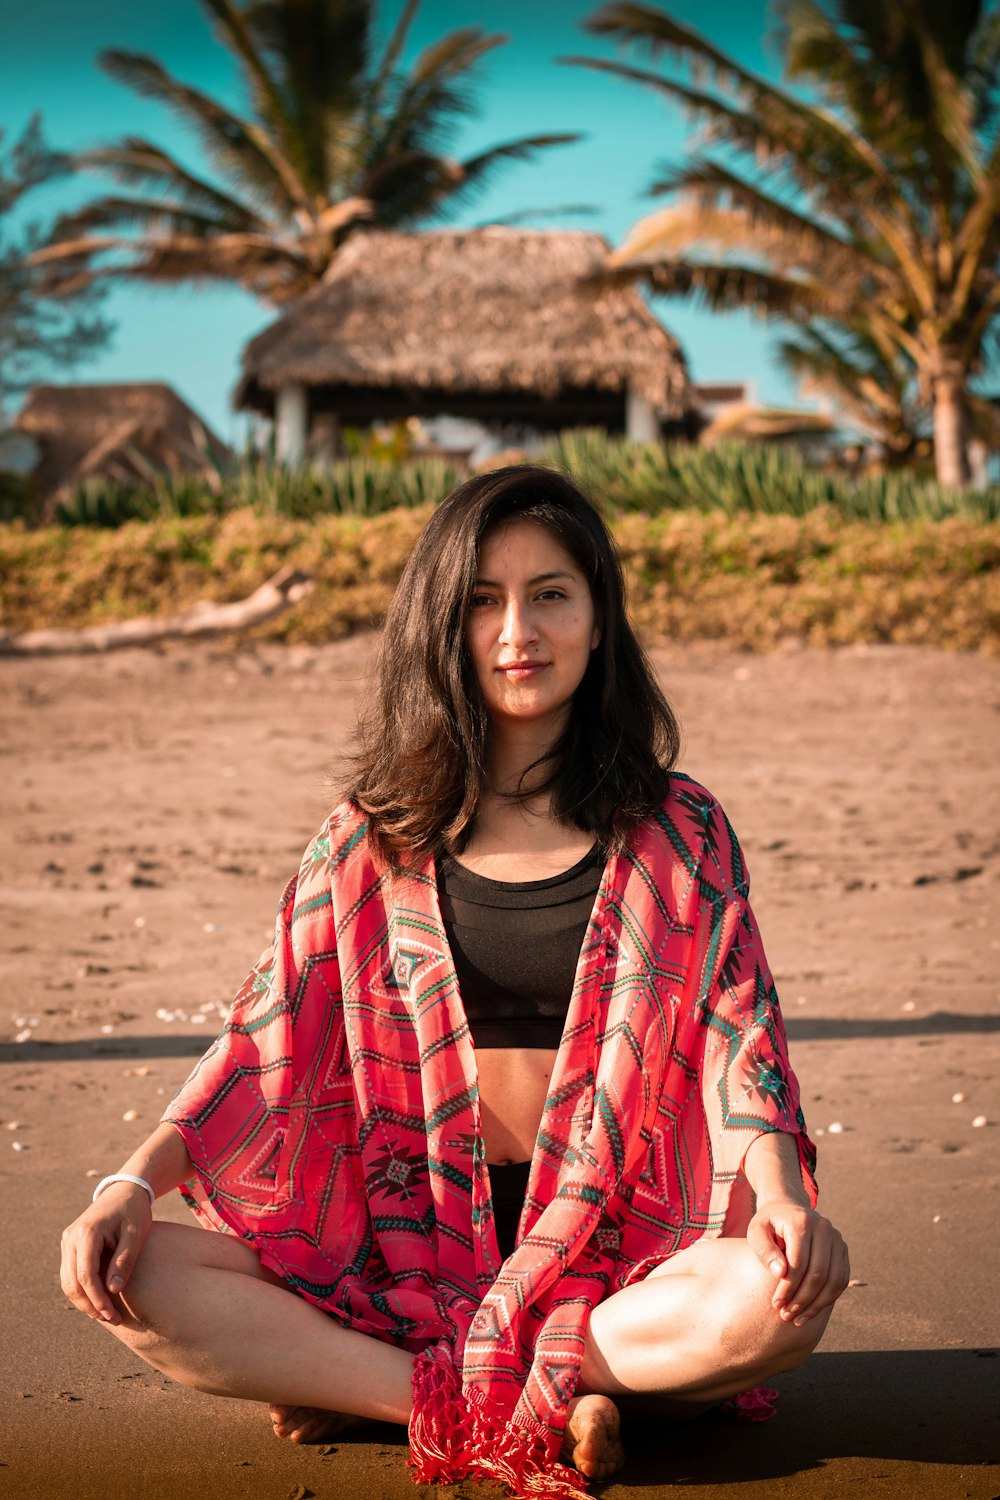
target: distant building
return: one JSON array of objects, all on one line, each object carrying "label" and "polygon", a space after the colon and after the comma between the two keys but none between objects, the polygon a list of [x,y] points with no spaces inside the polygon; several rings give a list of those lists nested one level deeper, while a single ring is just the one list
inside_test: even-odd
[{"label": "distant building", "polygon": [[230,451],[176,392],[163,383],[120,383],[96,385],[38,385],[32,388],[11,429],[36,443],[38,456],[30,476],[44,516],[51,516],[58,502],[90,478],[103,477],[131,484],[148,482],[152,473],[203,473],[230,460]]},{"label": "distant building", "polygon": [[277,456],[288,463],[329,458],[337,451],[339,428],[412,418],[452,418],[452,443],[502,447],[565,428],[598,425],[648,442],[687,421],[694,406],[682,349],[632,287],[604,287],[589,279],[601,268],[610,246],[594,233],[530,231],[496,227],[428,232],[360,231],[350,237],[321,284],[289,309],[247,345],[234,404],[275,420]]},{"label": "distant building", "polygon": [[708,425],[735,408],[743,408],[756,405],[756,395],[755,384],[750,381],[710,382],[698,382],[693,385],[693,395],[704,424]]}]

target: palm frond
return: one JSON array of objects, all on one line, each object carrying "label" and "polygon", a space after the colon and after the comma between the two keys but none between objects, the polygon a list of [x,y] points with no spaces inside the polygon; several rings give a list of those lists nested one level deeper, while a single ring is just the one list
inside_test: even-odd
[{"label": "palm frond", "polygon": [[840,347],[815,329],[799,334],[797,338],[779,341],[777,348],[779,363],[798,382],[801,395],[829,396],[843,414],[880,440],[895,463],[909,459],[928,425],[928,414],[918,397],[914,368],[901,360],[887,364],[862,341],[852,347]]},{"label": "palm frond", "polygon": [[784,0],[779,35],[789,77],[808,79],[858,122],[864,134],[875,143],[886,162],[909,161],[921,153],[928,171],[935,176],[939,195],[950,196],[956,174],[976,172],[977,160],[973,101],[961,78],[970,30],[965,6],[958,4],[936,10],[933,27],[927,25],[918,5],[842,4],[830,13],[815,0]]},{"label": "palm frond", "polygon": [[421,0],[406,0],[393,31],[385,48],[373,81],[373,94],[377,105],[381,102],[387,85],[398,65]]},{"label": "palm frond", "polygon": [[850,239],[837,231],[836,220],[828,226],[804,210],[800,211],[781,201],[766,190],[716,161],[694,154],[683,168],[663,164],[648,190],[651,195],[678,193],[696,204],[717,207],[731,206],[740,210],[751,233],[759,228],[774,232],[774,239],[786,245],[795,256],[814,262],[823,261],[837,265],[864,263],[870,274],[877,275],[882,269],[869,248],[854,237]]},{"label": "palm frond", "polygon": [[197,132],[209,157],[226,176],[248,186],[264,200],[287,212],[290,207],[306,205],[308,196],[287,162],[257,123],[242,119],[200,90],[175,80],[154,58],[119,51],[105,51],[98,58],[103,70],[135,91],[165,104]]},{"label": "palm frond", "polygon": [[954,239],[954,249],[958,266],[955,281],[963,296],[968,294],[982,266],[994,271],[1000,254],[1000,142],[998,142],[995,163],[991,160],[981,182],[979,191],[963,222],[958,227]]},{"label": "palm frond", "polygon": [[974,126],[981,138],[992,138],[1000,120],[1000,8],[982,14],[979,24],[970,40],[968,51],[966,78],[972,101]]},{"label": "palm frond", "polygon": [[402,150],[417,148],[429,151],[439,149],[450,135],[455,119],[474,113],[474,102],[467,74],[484,54],[505,41],[502,36],[487,36],[477,28],[466,28],[444,38],[421,54],[410,73],[397,79],[392,93],[391,106],[379,122],[370,142],[372,156],[393,155]]},{"label": "palm frond", "polygon": [[281,93],[265,64],[249,23],[247,14],[230,0],[200,0],[215,22],[217,31],[242,63],[249,84],[251,97],[262,116],[269,121],[283,138],[287,135],[288,121]]},{"label": "palm frond", "polygon": [[414,64],[410,76],[415,85],[435,85],[446,79],[452,79],[465,74],[488,53],[509,40],[505,34],[486,35],[479,27],[467,27],[456,30],[424,49]]},{"label": "palm frond", "polygon": [[433,152],[411,149],[380,157],[361,179],[360,192],[373,203],[373,217],[381,224],[396,226],[438,216],[440,201],[461,183],[464,175],[461,163]]},{"label": "palm frond", "polygon": [[658,8],[629,0],[613,0],[582,22],[584,30],[594,35],[610,35],[621,41],[635,44],[655,60],[667,52],[677,58],[688,57],[699,73],[707,73],[730,87],[751,92],[764,83],[694,29],[686,26]]},{"label": "palm frond", "polygon": [[843,404],[856,404],[855,410],[874,409],[887,416],[899,411],[907,392],[913,389],[916,375],[910,363],[904,367],[901,361],[887,362],[871,344],[857,337],[849,343],[836,342],[817,325],[778,342],[778,350],[781,364],[788,373],[809,383],[802,393],[812,394],[824,389],[836,389]]},{"label": "palm frond", "polygon": [[56,232],[51,241],[32,251],[26,258],[25,264],[34,267],[44,267],[75,264],[85,265],[97,255],[115,249],[134,249],[134,241],[120,236],[95,236],[88,234],[75,239],[68,239]]},{"label": "palm frond", "polygon": [[750,104],[742,108],[721,97],[652,71],[612,60],[581,56],[566,56],[557,61],[633,81],[681,104],[690,116],[701,124],[704,140],[730,146],[789,179],[791,185],[812,195],[819,202],[848,214],[857,198],[896,197],[895,187],[881,163],[858,150],[848,136],[845,140],[839,126],[831,131],[827,119],[816,112],[812,118],[798,111],[788,114],[779,110],[759,111]]},{"label": "palm frond", "polygon": [[263,220],[253,208],[210,183],[190,173],[165,151],[142,138],[129,136],[116,146],[101,147],[81,152],[73,160],[74,167],[106,172],[124,187],[167,191],[175,196],[178,203],[205,212],[214,211],[232,227],[249,229],[262,227]]},{"label": "palm frond", "polygon": [[789,149],[801,155],[808,151],[834,157],[843,171],[857,179],[856,187],[871,179],[884,189],[893,190],[891,175],[876,149],[864,135],[851,129],[845,117],[801,100],[739,64],[693,28],[683,25],[655,7],[626,0],[614,0],[583,23],[586,30],[631,42],[654,59],[666,52],[688,63],[695,79],[706,74],[734,93],[744,112],[759,120],[762,131],[781,132]]},{"label": "palm frond", "polygon": [[732,252],[752,255],[756,270],[778,274],[783,280],[832,289],[845,311],[858,300],[870,298],[877,290],[871,267],[862,256],[853,256],[845,251],[814,253],[810,244],[788,234],[781,226],[752,224],[743,209],[719,207],[682,200],[637,222],[622,245],[608,257],[608,266],[624,269],[655,266],[659,261],[673,262],[680,258],[687,260],[695,251],[700,261],[704,256],[727,257]]},{"label": "palm frond", "polygon": [[918,33],[922,65],[923,94],[926,98],[925,110],[914,112],[921,131],[923,149],[937,180],[939,195],[947,199],[954,193],[957,179],[968,178],[974,185],[979,177],[980,167],[975,129],[974,102],[962,78],[955,73],[945,57],[940,37],[921,24]]},{"label": "palm frond", "polygon": [[196,237],[170,235],[160,239],[150,238],[139,243],[127,242],[133,257],[113,270],[116,278],[169,282],[181,280],[235,282],[270,300],[283,300],[301,295],[315,284],[315,270],[293,241],[279,242],[269,236],[225,235],[206,241]]},{"label": "palm frond", "polygon": [[180,205],[169,199],[135,198],[113,195],[105,195],[58,219],[54,228],[59,237],[72,241],[98,230],[126,228],[157,233],[174,232],[182,235],[201,236],[237,231],[223,218]]},{"label": "palm frond", "polygon": [[642,283],[651,291],[676,296],[691,296],[712,311],[751,310],[763,315],[778,316],[795,321],[806,321],[815,317],[836,316],[842,309],[842,300],[834,289],[779,276],[757,267],[732,263],[671,259],[649,263],[631,262],[625,265],[610,260],[606,271],[595,279],[609,284]]},{"label": "palm frond", "polygon": [[579,133],[568,132],[550,133],[533,136],[527,136],[496,145],[462,161],[462,180],[457,186],[456,191],[464,196],[467,190],[483,188],[498,167],[512,161],[530,161],[540,152],[550,147],[577,143],[585,138]]},{"label": "palm frond", "polygon": [[[9,171],[0,173],[0,212],[8,212],[21,197],[36,187],[72,170],[72,158],[70,154],[52,149],[44,139],[40,113],[34,112],[10,150]],[[4,138],[4,131],[0,128],[0,145]]]},{"label": "palm frond", "polygon": [[[313,201],[322,200],[329,190],[330,139],[339,135],[364,110],[370,55],[371,0],[257,0],[248,12],[255,46],[283,101],[283,114],[275,132],[282,151]],[[339,189],[351,190],[351,184],[340,182]]]}]

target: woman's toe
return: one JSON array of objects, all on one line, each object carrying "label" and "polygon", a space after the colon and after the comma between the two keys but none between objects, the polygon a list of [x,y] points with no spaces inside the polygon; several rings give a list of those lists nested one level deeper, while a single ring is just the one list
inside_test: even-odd
[{"label": "woman's toe", "polygon": [[312,1409],[277,1405],[271,1405],[270,1415],[276,1436],[287,1438],[294,1442],[303,1440],[301,1432],[314,1416]]}]

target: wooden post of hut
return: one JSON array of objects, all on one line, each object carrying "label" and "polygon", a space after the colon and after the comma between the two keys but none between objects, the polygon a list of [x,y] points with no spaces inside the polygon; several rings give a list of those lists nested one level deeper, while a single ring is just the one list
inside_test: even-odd
[{"label": "wooden post of hut", "polygon": [[626,437],[633,442],[647,444],[658,442],[660,434],[660,428],[656,413],[647,398],[635,386],[630,384],[626,393]]},{"label": "wooden post of hut", "polygon": [[308,433],[308,398],[305,386],[298,383],[290,383],[281,386],[276,393],[275,411],[276,429],[276,456],[278,462],[290,468],[300,467],[305,457]]}]

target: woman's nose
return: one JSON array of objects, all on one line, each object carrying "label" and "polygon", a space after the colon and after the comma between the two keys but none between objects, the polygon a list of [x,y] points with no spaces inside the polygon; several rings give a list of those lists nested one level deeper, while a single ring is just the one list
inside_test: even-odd
[{"label": "woman's nose", "polygon": [[500,639],[501,644],[516,647],[529,643],[537,638],[537,629],[529,606],[517,598],[510,598],[507,602],[504,614]]}]

